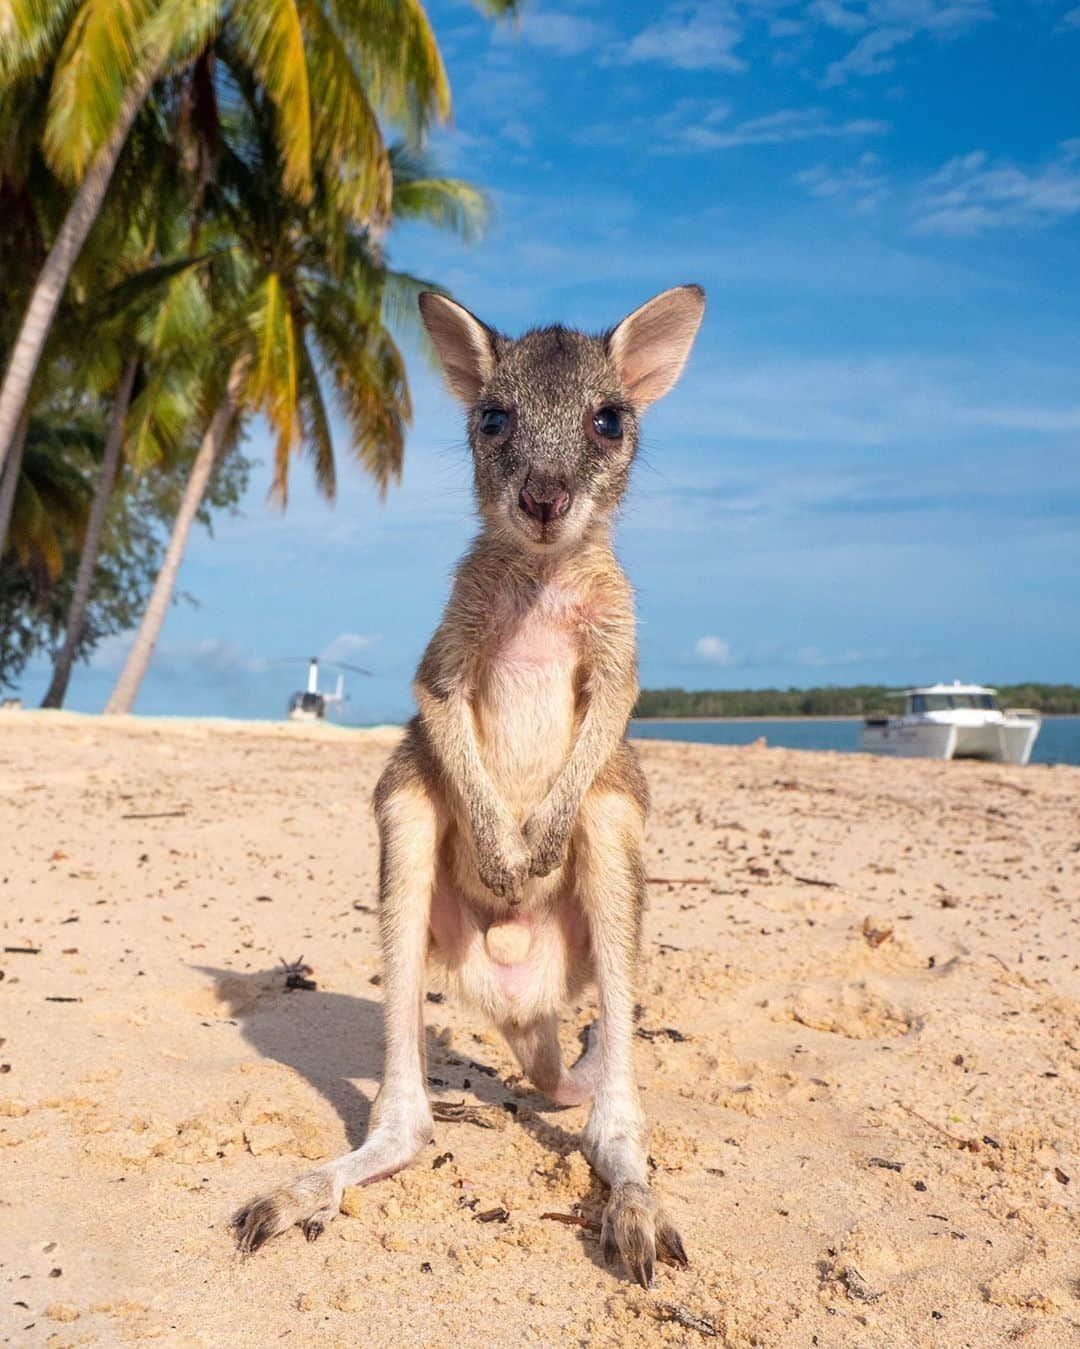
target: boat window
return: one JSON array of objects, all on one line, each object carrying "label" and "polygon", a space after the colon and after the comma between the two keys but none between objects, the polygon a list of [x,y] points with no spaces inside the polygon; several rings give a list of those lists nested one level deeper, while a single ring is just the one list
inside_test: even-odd
[{"label": "boat window", "polygon": [[911,711],[916,713],[964,709],[997,710],[996,698],[991,694],[948,693],[940,694],[913,695]]}]

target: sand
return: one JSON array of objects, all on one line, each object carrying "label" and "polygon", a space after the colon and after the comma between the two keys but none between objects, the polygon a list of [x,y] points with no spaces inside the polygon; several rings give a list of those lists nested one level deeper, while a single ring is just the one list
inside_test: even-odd
[{"label": "sand", "polygon": [[[477,1105],[482,1123],[446,1122],[410,1172],[347,1196],[346,1212],[311,1246],[296,1229],[247,1260],[233,1253],[228,1218],[239,1202],[360,1141],[377,1080],[381,1048],[375,927],[376,841],[367,801],[395,733],[14,713],[0,714],[0,917],[6,951],[0,959],[3,1342],[20,1344],[421,1345],[1058,1346],[1080,1343],[1080,1015],[1080,769],[889,761],[822,753],[647,743],[639,746],[656,800],[647,843],[650,890],[635,1059],[652,1130],[653,1180],[683,1232],[692,1268],[660,1268],[651,1293],[604,1267],[593,1228],[605,1197],[575,1145],[585,1111],[553,1109],[516,1077],[509,1052],[472,1013],[433,992],[426,1009],[433,1096]],[[280,961],[303,957],[317,988],[289,991]],[[566,1013],[567,1053],[592,1014],[586,1002]]]}]

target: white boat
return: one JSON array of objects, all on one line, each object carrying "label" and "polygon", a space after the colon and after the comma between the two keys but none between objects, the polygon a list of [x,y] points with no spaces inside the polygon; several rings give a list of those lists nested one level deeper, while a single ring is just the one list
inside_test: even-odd
[{"label": "white boat", "polygon": [[905,698],[904,713],[893,716],[870,716],[865,719],[860,738],[860,748],[870,752],[902,757],[967,758],[1027,765],[1042,722],[1038,713],[1022,709],[1001,709],[994,688],[955,682],[905,690],[896,696]]}]

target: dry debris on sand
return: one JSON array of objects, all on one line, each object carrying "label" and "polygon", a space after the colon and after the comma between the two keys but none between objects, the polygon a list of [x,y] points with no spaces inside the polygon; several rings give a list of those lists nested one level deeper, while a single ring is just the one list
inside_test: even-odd
[{"label": "dry debris on sand", "polygon": [[[405,1174],[346,1196],[344,1211],[314,1246],[293,1230],[249,1260],[234,1254],[228,1220],[241,1201],[360,1141],[381,1061],[374,900],[377,843],[367,801],[394,734],[19,713],[0,716],[0,1142],[5,1163],[0,1250],[6,1344],[119,1345],[152,1337],[167,1345],[617,1345],[1055,1347],[1080,1343],[1080,1233],[1080,770],[908,761],[654,743],[639,746],[656,802],[648,836],[650,893],[635,1053],[652,1131],[654,1182],[684,1236],[691,1268],[660,1265],[650,1293],[603,1266],[597,1229],[605,1195],[575,1146],[584,1110],[555,1111],[520,1081],[501,1041],[451,998],[426,1005],[432,1095],[444,1104],[434,1143]],[[565,1052],[574,1057],[590,1006],[568,1011]]]}]

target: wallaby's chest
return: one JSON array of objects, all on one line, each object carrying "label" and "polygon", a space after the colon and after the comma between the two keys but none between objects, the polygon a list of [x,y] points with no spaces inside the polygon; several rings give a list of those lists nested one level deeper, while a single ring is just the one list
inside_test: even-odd
[{"label": "wallaby's chest", "polygon": [[486,648],[474,706],[479,742],[488,772],[509,806],[525,814],[541,801],[568,757],[575,734],[580,670],[583,655],[580,628],[580,598],[562,587],[548,586],[526,602],[506,602],[493,610],[491,636]]}]

